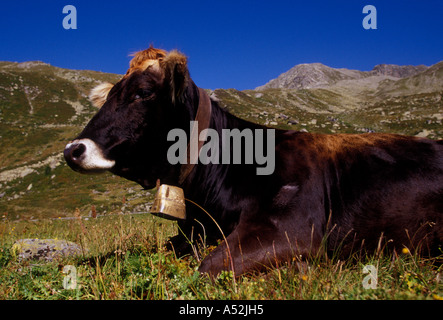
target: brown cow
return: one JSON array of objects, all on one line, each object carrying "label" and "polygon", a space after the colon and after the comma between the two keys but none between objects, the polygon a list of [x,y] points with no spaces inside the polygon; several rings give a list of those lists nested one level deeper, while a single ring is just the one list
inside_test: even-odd
[{"label": "brown cow", "polygon": [[[222,136],[225,129],[251,130],[255,148],[266,149],[258,144],[257,131],[271,132],[267,128],[235,117],[208,98],[205,92],[197,87],[189,76],[186,57],[177,51],[168,52],[150,48],[134,55],[127,73],[116,85],[102,85],[92,93],[92,101],[102,107],[77,138],[66,146],[65,157],[68,164],[75,170],[83,173],[108,171],[140,184],[147,189],[155,187],[158,179],[163,183],[182,187],[186,197],[204,208],[208,213],[191,204],[187,205],[187,219],[178,222],[182,233],[171,240],[176,252],[185,252],[189,245],[186,238],[205,236],[207,244],[226,236],[225,240],[202,261],[200,270],[215,275],[222,270],[233,270],[237,275],[265,268],[296,257],[308,257],[319,252],[339,253],[345,257],[356,250],[374,251],[381,242],[392,248],[407,248],[431,255],[441,254],[443,238],[443,141],[391,134],[345,134],[329,135],[280,130],[272,131],[276,150],[266,150],[274,155],[275,169],[272,173],[260,175],[256,171],[264,164],[257,161],[237,163],[222,161],[222,151],[218,155],[220,161],[204,164],[200,161],[194,165],[178,163],[172,164],[168,160],[168,151],[175,142],[167,138],[170,131],[179,128],[191,137],[190,121],[197,120],[204,129],[210,129]],[[221,151],[223,146],[220,140],[217,144]],[[217,224],[207,214],[214,218]]]}]

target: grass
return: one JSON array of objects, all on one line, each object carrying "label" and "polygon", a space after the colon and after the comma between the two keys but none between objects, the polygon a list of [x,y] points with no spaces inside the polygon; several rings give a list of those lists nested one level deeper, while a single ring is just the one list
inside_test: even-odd
[{"label": "grass", "polygon": [[[442,268],[435,264],[436,259],[429,260],[404,252],[395,257],[386,253],[344,261],[334,258],[317,257],[308,261],[309,268],[301,273],[294,265],[279,266],[266,272],[241,277],[234,280],[231,272],[224,272],[213,281],[198,272],[199,261],[214,248],[199,248],[200,256],[176,257],[173,252],[165,250],[163,246],[168,237],[177,233],[177,225],[173,222],[145,214],[106,216],[88,220],[82,219],[63,220],[59,219],[32,221],[3,221],[0,228],[0,299],[86,299],[135,299],[286,299],[359,299],[443,299]],[[50,263],[31,261],[19,263],[11,254],[10,249],[14,241],[22,238],[55,238],[73,241],[81,245],[85,250],[83,256]],[[362,272],[365,265],[373,265],[377,271],[377,289],[365,289],[362,281],[369,275]],[[63,273],[64,266],[74,266],[77,277],[77,289],[64,289],[63,282],[72,275]]]}]

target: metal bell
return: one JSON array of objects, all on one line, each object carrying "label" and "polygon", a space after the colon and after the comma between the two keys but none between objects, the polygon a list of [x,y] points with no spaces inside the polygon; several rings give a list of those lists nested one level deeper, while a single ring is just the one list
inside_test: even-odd
[{"label": "metal bell", "polygon": [[156,193],[154,197],[154,201],[149,213],[166,219],[173,220],[186,219],[186,214],[185,201],[183,189],[173,186],[162,184],[158,188]]}]

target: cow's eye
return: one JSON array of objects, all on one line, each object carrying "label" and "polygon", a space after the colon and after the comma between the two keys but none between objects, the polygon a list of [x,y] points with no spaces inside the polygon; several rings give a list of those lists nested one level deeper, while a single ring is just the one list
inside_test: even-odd
[{"label": "cow's eye", "polygon": [[151,92],[150,92],[146,90],[139,90],[134,97],[134,100],[143,99],[149,98],[151,96]]}]

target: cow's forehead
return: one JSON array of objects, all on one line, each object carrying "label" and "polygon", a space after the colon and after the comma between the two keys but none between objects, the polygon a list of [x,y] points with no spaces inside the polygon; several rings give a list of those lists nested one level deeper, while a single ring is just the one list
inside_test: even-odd
[{"label": "cow's forehead", "polygon": [[[109,97],[111,97],[114,93],[119,92],[124,95],[134,92],[139,88],[143,88],[152,87],[157,85],[161,82],[162,78],[162,73],[156,72],[151,72],[151,69],[147,72],[142,71],[142,68],[138,69],[134,69],[132,72],[128,73],[117,83],[109,90]],[[152,65],[152,63],[145,68],[155,68],[156,64]]]},{"label": "cow's forehead", "polygon": [[128,76],[136,71],[140,71],[142,72],[151,67],[153,71],[160,71],[160,65],[159,60],[151,59],[147,59],[134,66],[129,68],[125,76],[125,77],[129,77]]}]

